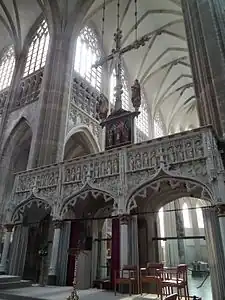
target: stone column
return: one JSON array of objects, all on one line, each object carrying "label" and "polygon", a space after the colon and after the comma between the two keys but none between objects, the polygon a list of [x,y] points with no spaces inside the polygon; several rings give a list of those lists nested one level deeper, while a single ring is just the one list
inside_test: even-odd
[{"label": "stone column", "polygon": [[208,252],[208,258],[210,270],[212,289],[212,298],[215,300],[220,300],[224,299],[225,291],[225,260],[222,240],[217,208],[203,208],[203,213],[205,228],[205,233],[206,241]]},{"label": "stone column", "polygon": [[61,220],[55,220],[53,221],[54,229],[54,233],[53,240],[51,257],[49,269],[48,274],[48,284],[51,285],[55,285],[56,283],[57,265],[59,249],[60,241],[60,236],[61,232],[62,222]]},{"label": "stone column", "polygon": [[225,87],[224,83],[225,79],[225,69],[224,26],[224,3],[220,0],[181,0],[186,30],[187,39],[192,70],[197,101],[198,111],[200,119],[200,125],[207,125],[212,124],[218,135],[221,137],[225,136],[225,108],[224,103]]},{"label": "stone column", "polygon": [[0,274],[5,274],[6,272],[7,260],[9,251],[10,243],[13,227],[15,225],[11,224],[6,224],[5,226],[6,230],[4,243],[3,248],[3,250],[1,258],[0,270]]},{"label": "stone column", "polygon": [[127,215],[122,215],[120,219],[120,266],[123,267],[123,266],[128,264],[128,219],[129,219]]},{"label": "stone column", "polygon": [[218,212],[219,222],[221,235],[223,247],[224,256],[225,254],[225,204],[222,204],[218,206]]}]

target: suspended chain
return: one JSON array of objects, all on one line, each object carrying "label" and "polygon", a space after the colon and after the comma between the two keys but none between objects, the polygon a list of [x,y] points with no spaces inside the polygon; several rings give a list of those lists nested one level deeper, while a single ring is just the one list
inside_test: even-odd
[{"label": "suspended chain", "polygon": [[134,0],[135,8],[135,38],[136,42],[138,38],[138,19],[137,4],[137,0]]},{"label": "suspended chain", "polygon": [[117,3],[117,29],[121,28],[120,27],[120,0],[118,0]]},{"label": "suspended chain", "polygon": [[106,0],[103,1],[102,17],[102,50],[104,45],[104,40],[105,26],[105,16],[106,4]]}]

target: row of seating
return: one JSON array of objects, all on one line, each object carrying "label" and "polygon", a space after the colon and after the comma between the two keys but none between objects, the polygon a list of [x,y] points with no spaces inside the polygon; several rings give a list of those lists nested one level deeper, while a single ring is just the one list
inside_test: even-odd
[{"label": "row of seating", "polygon": [[138,267],[133,265],[129,265],[123,266],[122,270],[115,271],[114,278],[114,282],[115,296],[118,285],[127,284],[129,285],[129,293],[131,296],[132,289],[136,290],[138,294],[143,292],[143,284],[147,284],[154,285],[156,289],[156,293],[158,297],[162,300],[164,295],[167,296],[173,294],[175,289],[179,298],[184,297],[185,300],[189,300],[188,280],[187,277],[188,266],[185,264],[181,264],[174,268],[170,268],[164,267],[163,263],[147,263],[146,267]]}]

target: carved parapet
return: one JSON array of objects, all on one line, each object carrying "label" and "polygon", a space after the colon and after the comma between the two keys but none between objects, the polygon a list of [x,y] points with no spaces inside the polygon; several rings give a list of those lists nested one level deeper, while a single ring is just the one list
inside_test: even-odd
[{"label": "carved parapet", "polygon": [[17,93],[15,97],[14,103],[12,107],[12,111],[13,110],[17,109],[23,106],[38,100],[39,98],[40,90],[43,77],[43,68],[41,68],[41,69],[22,79],[19,86]]}]

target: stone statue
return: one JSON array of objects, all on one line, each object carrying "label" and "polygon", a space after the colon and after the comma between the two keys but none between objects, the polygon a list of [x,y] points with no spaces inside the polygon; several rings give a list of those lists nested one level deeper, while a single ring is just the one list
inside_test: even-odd
[{"label": "stone statue", "polygon": [[99,101],[96,107],[97,118],[100,118],[98,119],[103,120],[107,118],[109,107],[109,103],[108,99],[105,96],[105,95],[101,93],[99,99]]},{"label": "stone statue", "polygon": [[133,106],[135,109],[135,111],[138,111],[140,107],[141,103],[141,90],[139,81],[136,79],[134,82],[133,86],[131,88],[132,94],[131,99]]}]

